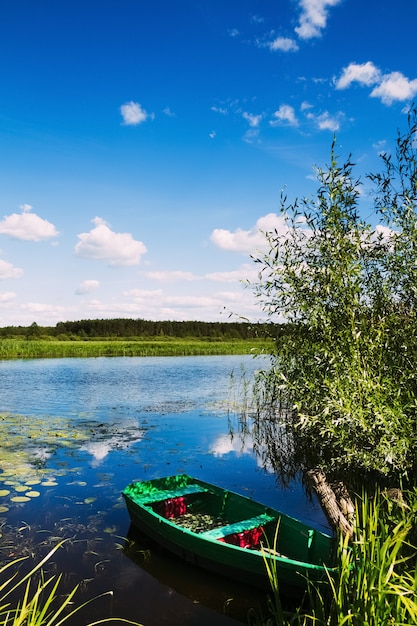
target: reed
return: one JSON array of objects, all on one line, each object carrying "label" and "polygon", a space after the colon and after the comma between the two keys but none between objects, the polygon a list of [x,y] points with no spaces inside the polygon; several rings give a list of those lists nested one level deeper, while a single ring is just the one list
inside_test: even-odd
[{"label": "reed", "polygon": [[279,594],[278,582],[272,571],[268,573],[273,594],[270,604],[271,614],[266,620],[259,618],[256,623],[281,626],[397,626],[417,623],[417,571],[416,548],[412,539],[416,529],[417,500],[415,493],[411,495],[412,504],[407,507],[397,507],[394,518],[383,496],[379,495],[371,499],[364,495],[357,506],[357,522],[352,539],[341,535],[339,540],[337,557],[338,577],[328,576],[327,584],[320,588],[309,586],[307,610],[299,609],[290,615],[284,611],[277,598]]},{"label": "reed", "polygon": [[77,341],[43,340],[24,340],[6,339],[0,340],[0,359],[66,358],[136,356],[173,356],[228,355],[250,354],[260,352],[265,348],[265,341],[256,339],[215,341],[192,338],[188,339],[179,339],[161,340],[157,339],[147,340],[81,340]]},{"label": "reed", "polygon": [[[12,572],[26,557],[18,558],[0,567],[0,626],[60,626],[72,618],[90,603],[100,598],[112,594],[108,591],[73,608],[74,599],[78,586],[74,587],[65,597],[59,591],[61,576],[52,576],[46,579],[42,568],[55,552],[62,546],[63,541],[56,546],[36,565],[25,575],[18,577],[18,572]],[[121,623],[141,626],[136,622],[122,618],[110,617],[91,622],[86,626],[93,626],[108,623],[114,624]],[[20,591],[19,600],[14,604],[10,599]]]}]

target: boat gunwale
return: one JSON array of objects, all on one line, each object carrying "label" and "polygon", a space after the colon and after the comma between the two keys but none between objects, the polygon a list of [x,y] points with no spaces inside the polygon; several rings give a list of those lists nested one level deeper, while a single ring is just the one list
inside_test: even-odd
[{"label": "boat gunwale", "polygon": [[[191,537],[195,540],[209,542],[223,549],[236,550],[241,552],[253,559],[276,562],[285,567],[299,568],[317,572],[330,573],[337,570],[333,567],[308,561],[303,561],[286,556],[267,552],[262,545],[260,549],[245,548],[241,546],[217,541],[218,537],[212,537],[204,532],[198,533],[179,524],[174,522],[155,511],[151,506],[159,502],[172,498],[177,490],[164,489],[158,489],[159,493],[166,493],[165,497],[155,500],[147,498],[145,494],[143,498],[139,495],[138,500],[134,499],[128,492],[129,487],[142,484],[152,484],[152,480],[146,481],[134,481],[124,489],[122,493],[126,501],[129,512],[131,514],[131,507],[140,511],[144,511],[157,522],[171,528],[179,538],[183,535]],[[183,474],[178,476],[194,481],[199,488],[193,491],[187,491],[184,495],[195,493],[229,493],[241,499],[258,504],[263,511],[274,514],[267,523],[271,523],[276,519],[278,523],[283,518],[300,524],[299,520],[240,494],[234,492]],[[316,532],[331,540],[332,536],[317,530]],[[176,477],[167,477],[155,481],[166,481]],[[228,524],[223,527],[221,526],[213,530],[220,530],[233,524]],[[308,526],[301,522],[308,533]],[[142,521],[138,516],[134,514],[138,521]]]}]

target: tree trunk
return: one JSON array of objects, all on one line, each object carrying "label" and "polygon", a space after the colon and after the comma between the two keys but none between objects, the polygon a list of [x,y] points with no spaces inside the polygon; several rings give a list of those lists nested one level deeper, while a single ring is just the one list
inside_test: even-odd
[{"label": "tree trunk", "polygon": [[319,469],[311,469],[305,473],[316,494],[329,522],[333,528],[340,531],[344,534],[351,536],[353,532],[354,512],[354,506],[345,486],[341,483],[331,486],[327,481],[325,473]]}]

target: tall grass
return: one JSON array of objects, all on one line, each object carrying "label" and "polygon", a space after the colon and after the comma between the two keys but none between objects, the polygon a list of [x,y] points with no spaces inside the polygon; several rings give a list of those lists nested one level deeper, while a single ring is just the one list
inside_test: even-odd
[{"label": "tall grass", "polygon": [[191,339],[149,340],[99,340],[85,341],[33,340],[29,341],[25,340],[5,339],[0,340],[0,359],[10,359],[51,358],[119,356],[187,356],[248,354],[261,351],[265,344],[264,340],[227,340],[223,341],[198,339]]},{"label": "tall grass", "polygon": [[[74,608],[74,600],[78,587],[74,587],[65,597],[59,591],[61,576],[52,576],[46,579],[42,567],[63,543],[62,542],[56,546],[33,568],[25,575],[18,577],[18,571],[12,572],[26,557],[16,559],[0,567],[0,626],[60,626],[71,619],[90,603],[113,592],[108,592],[82,603]],[[122,618],[110,617],[91,622],[87,626],[109,623],[114,624],[119,623],[130,624],[140,626],[137,622]],[[19,598],[16,603],[10,598],[15,598],[17,594]]]},{"label": "tall grass", "polygon": [[279,597],[279,582],[272,572],[268,572],[273,593],[270,604],[271,614],[266,621],[259,618],[256,623],[281,626],[397,626],[417,624],[417,549],[414,543],[417,515],[417,496],[413,493],[410,507],[397,507],[394,516],[383,495],[372,499],[364,495],[357,506],[357,521],[352,538],[341,536],[339,541],[337,559],[338,574],[335,578],[329,575],[326,586],[319,588],[310,585],[306,604],[308,609],[300,608],[291,615],[283,611]]}]

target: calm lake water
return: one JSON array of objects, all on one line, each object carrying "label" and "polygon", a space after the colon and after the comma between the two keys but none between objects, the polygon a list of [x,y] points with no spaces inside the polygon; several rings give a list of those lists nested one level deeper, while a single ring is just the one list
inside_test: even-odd
[{"label": "calm lake water", "polygon": [[327,529],[326,521],[316,501],[310,501],[297,482],[283,489],[274,475],[261,467],[250,442],[230,437],[228,407],[232,371],[238,381],[243,368],[248,375],[262,365],[260,360],[242,356],[218,357],[204,357],[60,359],[58,360],[0,361],[0,561],[27,554],[32,565],[62,538],[68,541],[53,557],[46,569],[64,573],[63,588],[68,589],[80,583],[80,601],[112,589],[114,596],[99,599],[73,623],[80,624],[111,615],[133,619],[147,626],[186,624],[192,625],[217,624],[225,626],[245,622],[248,610],[261,604],[265,598],[257,592],[207,574],[139,541],[130,527],[129,518],[120,494],[123,488],[133,480],[147,479],[184,472],[262,501],[321,529]]}]

